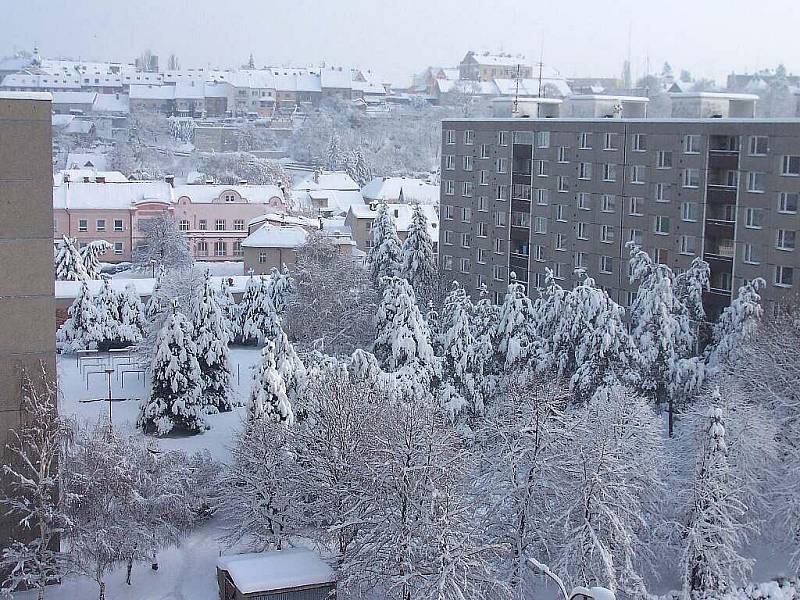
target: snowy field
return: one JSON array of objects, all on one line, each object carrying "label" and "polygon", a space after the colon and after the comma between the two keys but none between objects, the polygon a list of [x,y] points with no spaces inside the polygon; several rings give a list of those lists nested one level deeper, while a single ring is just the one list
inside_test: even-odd
[{"label": "snowy field", "polygon": [[[244,263],[240,261],[196,261],[194,265],[198,272],[203,273],[208,270],[212,276],[231,276],[244,275]],[[112,279],[134,279],[151,278],[153,274],[150,269],[139,270],[129,269],[112,275]]]},{"label": "snowy field", "polygon": [[[195,530],[178,548],[171,548],[159,554],[160,569],[153,572],[148,564],[135,565],[131,586],[125,585],[125,566],[115,570],[107,579],[107,600],[216,600],[218,596],[215,567],[217,557],[228,550],[216,540],[219,534],[218,525],[212,520]],[[108,380],[105,374],[88,373],[88,387],[86,372],[105,368],[109,355],[101,352],[103,366],[92,364],[79,369],[74,355],[58,356],[58,367],[62,414],[74,416],[79,422],[91,424],[102,418],[104,423],[108,418]],[[229,413],[208,416],[211,429],[197,436],[163,438],[158,441],[163,447],[191,452],[208,448],[215,459],[226,462],[232,437],[239,431],[245,418],[245,408],[241,407]],[[142,435],[135,428],[138,411],[138,400],[146,395],[147,387],[142,378],[137,381],[135,372],[124,375],[124,387],[116,375],[112,376],[112,411],[114,426],[124,432]],[[251,370],[260,357],[260,348],[231,347],[233,393],[242,403],[246,400],[250,385]],[[85,578],[69,578],[61,585],[48,588],[46,597],[58,600],[80,600],[96,598],[98,594],[97,584]],[[31,593],[19,593],[14,598],[30,600],[36,597]]]}]

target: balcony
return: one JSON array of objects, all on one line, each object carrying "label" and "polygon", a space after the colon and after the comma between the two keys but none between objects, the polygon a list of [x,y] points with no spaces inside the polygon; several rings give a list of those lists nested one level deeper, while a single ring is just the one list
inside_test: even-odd
[{"label": "balcony", "polygon": [[735,255],[735,247],[732,239],[709,238],[708,243],[705,249],[705,257],[713,261],[719,261],[727,263],[731,263]]},{"label": "balcony", "polygon": [[718,151],[709,150],[709,169],[715,169],[733,171],[739,168],[739,157],[738,152]]},{"label": "balcony", "polygon": [[715,168],[713,169],[709,168],[707,183],[709,187],[730,189],[734,189],[738,188],[738,172],[734,169]]},{"label": "balcony", "polygon": [[735,187],[715,187],[709,184],[707,191],[707,196],[706,196],[708,204],[734,205],[736,204],[737,190]]},{"label": "balcony", "polygon": [[511,219],[511,223],[512,227],[516,227],[521,228],[530,229],[530,214],[527,212],[516,212],[512,211]]},{"label": "balcony", "polygon": [[738,154],[740,147],[740,141],[738,136],[712,135],[709,140],[709,152],[717,154]]},{"label": "balcony", "polygon": [[515,158],[512,163],[512,169],[514,174],[517,175],[528,176],[529,178],[532,174],[532,163],[531,159],[525,158],[521,159]]},{"label": "balcony", "polygon": [[717,224],[725,224],[734,225],[736,218],[736,206],[733,204],[715,204],[709,206],[706,218],[706,221]]},{"label": "balcony", "polygon": [[519,199],[529,201],[532,199],[532,186],[530,185],[519,183],[514,183],[512,187],[512,199]]}]

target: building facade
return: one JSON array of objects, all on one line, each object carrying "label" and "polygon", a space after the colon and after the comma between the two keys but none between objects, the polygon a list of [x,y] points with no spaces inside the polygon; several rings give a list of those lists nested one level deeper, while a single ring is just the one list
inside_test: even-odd
[{"label": "building facade", "polygon": [[485,284],[495,302],[502,302],[511,272],[530,292],[544,284],[545,269],[550,268],[566,288],[578,281],[575,269],[583,269],[619,303],[629,307],[635,288],[629,282],[627,241],[634,241],[659,261],[680,273],[699,255],[711,266],[711,289],[706,299],[712,313],[726,306],[742,281],[762,276],[768,284],[762,295],[766,304],[791,301],[800,287],[800,260],[795,239],[800,226],[800,120],[708,119],[525,119],[453,120],[443,122],[440,251],[442,266],[472,292]]},{"label": "building facade", "polygon": [[[52,231],[53,223],[51,199],[51,103],[49,94],[19,93],[0,93],[0,313],[2,317],[0,328],[0,452],[5,465],[12,459],[6,449],[10,430],[17,429],[25,416],[21,410],[21,378],[24,369],[35,379],[42,363],[55,378],[55,318]],[[2,513],[0,517],[0,547],[7,547],[15,520]]]}]

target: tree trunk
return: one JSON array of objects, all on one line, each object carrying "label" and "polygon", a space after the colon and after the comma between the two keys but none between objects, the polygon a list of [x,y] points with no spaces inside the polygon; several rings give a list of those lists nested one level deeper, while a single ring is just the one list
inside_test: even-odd
[{"label": "tree trunk", "polygon": [[132,558],[129,558],[127,562],[126,571],[126,583],[127,585],[131,585],[131,577],[133,562]]},{"label": "tree trunk", "polygon": [[670,395],[668,402],[668,437],[671,438],[673,437],[674,429],[674,404],[673,399]]},{"label": "tree trunk", "polygon": [[106,600],[105,589],[105,582],[103,581],[99,581],[99,600]]}]

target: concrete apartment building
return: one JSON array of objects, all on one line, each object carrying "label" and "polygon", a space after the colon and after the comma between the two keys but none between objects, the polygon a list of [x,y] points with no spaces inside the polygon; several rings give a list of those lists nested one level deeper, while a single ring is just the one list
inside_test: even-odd
[{"label": "concrete apartment building", "polygon": [[768,284],[762,295],[767,304],[791,300],[800,288],[800,255],[795,243],[800,224],[800,120],[758,120],[750,118],[636,119],[629,118],[545,119],[450,120],[443,122],[440,255],[443,268],[472,292],[485,283],[494,301],[501,303],[511,272],[530,289],[544,285],[545,268],[550,268],[566,288],[576,283],[575,267],[583,268],[621,304],[629,307],[634,289],[629,282],[626,242],[633,239],[657,260],[677,271],[687,268],[695,256],[702,256],[711,265],[711,288],[706,301],[713,312],[727,305],[741,282],[761,276]]},{"label": "concrete apartment building", "polygon": [[[55,318],[52,231],[53,223],[51,197],[51,96],[45,93],[18,93],[0,92],[0,453],[5,464],[11,460],[5,446],[9,441],[9,430],[18,428],[24,416],[21,410],[21,377],[23,368],[35,376],[42,361],[49,372],[55,376]],[[13,526],[13,520],[0,513],[0,547],[7,547]]]}]

